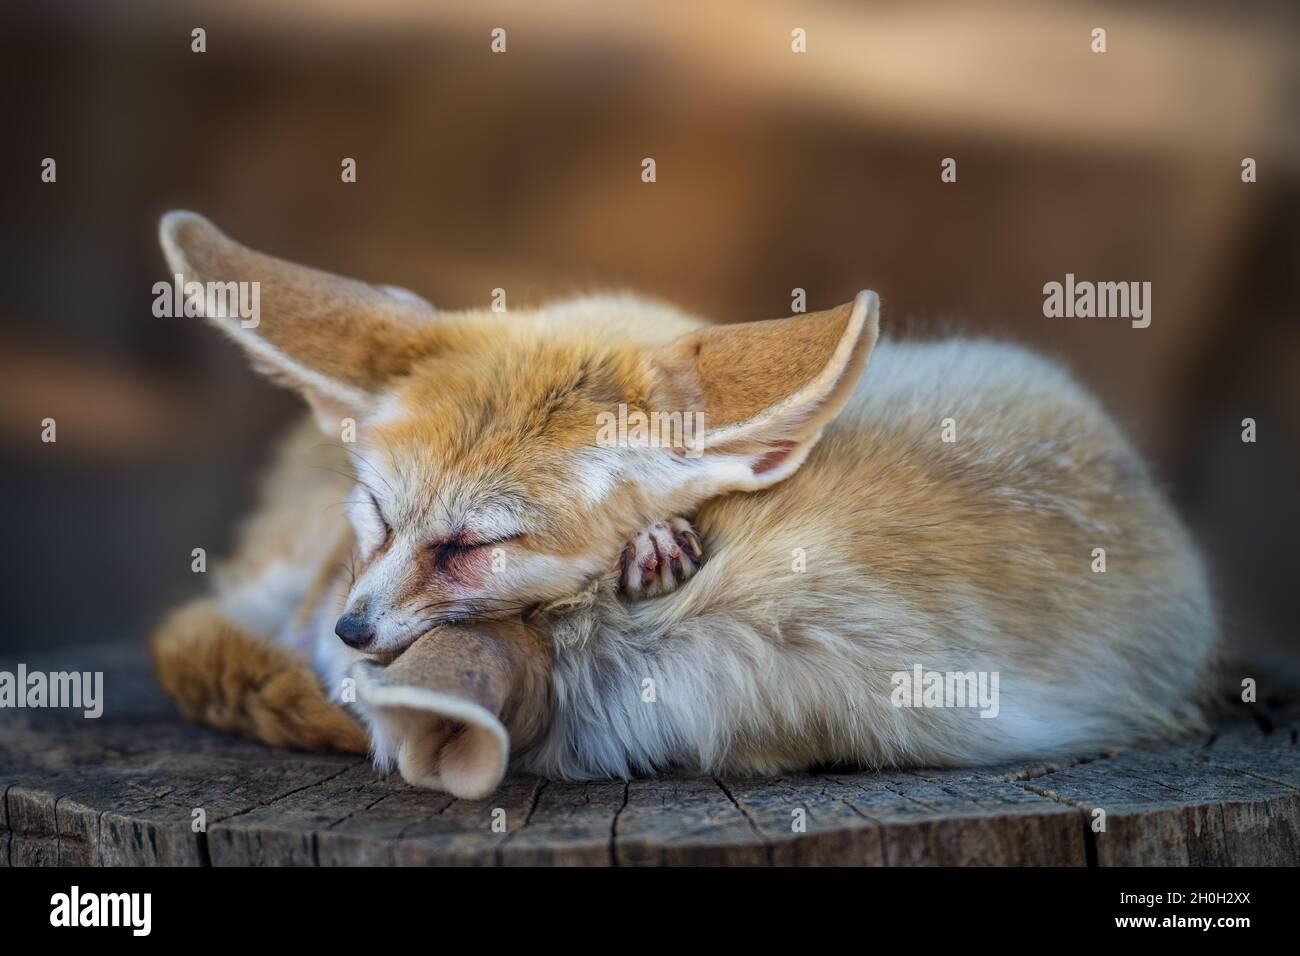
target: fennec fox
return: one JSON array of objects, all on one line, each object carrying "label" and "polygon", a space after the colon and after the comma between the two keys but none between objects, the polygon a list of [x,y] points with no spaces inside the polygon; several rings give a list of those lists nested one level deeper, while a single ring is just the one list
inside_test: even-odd
[{"label": "fennec fox", "polygon": [[[1099,751],[1198,727],[1197,699],[1215,642],[1214,615],[1198,553],[1139,458],[1097,403],[1057,366],[1006,344],[958,339],[925,344],[878,342],[878,298],[867,291],[840,308],[774,321],[715,326],[634,297],[593,297],[510,314],[435,311],[412,296],[317,272],[247,250],[192,213],[171,213],[162,220],[161,241],[172,270],[194,283],[260,282],[261,315],[256,324],[209,314],[264,371],[305,395],[320,431],[291,440],[215,596],[178,611],[153,639],[160,678],[190,717],[282,745],[368,749],[413,782],[472,798],[492,791],[508,763],[558,779],[638,775],[672,767],[717,772],[775,772],[837,762],[871,765],[961,765]],[[602,440],[601,423],[657,412],[670,437]],[[646,555],[701,557],[690,525],[664,520],[688,515],[708,557],[664,578],[635,569]],[[694,444],[675,425],[700,413],[705,427]]]}]

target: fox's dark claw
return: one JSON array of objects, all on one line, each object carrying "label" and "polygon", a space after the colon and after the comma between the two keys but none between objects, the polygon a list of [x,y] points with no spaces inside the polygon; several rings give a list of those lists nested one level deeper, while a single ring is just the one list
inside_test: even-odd
[{"label": "fox's dark claw", "polygon": [[624,592],[633,598],[645,598],[670,593],[692,576],[703,562],[703,548],[698,536],[689,522],[681,518],[673,518],[668,521],[657,522],[636,535],[623,551],[621,563],[621,582]]}]

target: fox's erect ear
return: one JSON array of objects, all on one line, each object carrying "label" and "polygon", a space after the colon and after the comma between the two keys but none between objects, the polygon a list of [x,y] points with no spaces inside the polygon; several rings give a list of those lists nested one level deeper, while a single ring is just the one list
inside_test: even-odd
[{"label": "fox's erect ear", "polygon": [[863,291],[852,302],[829,310],[782,319],[711,327],[695,331],[667,345],[654,361],[666,378],[673,410],[703,413],[702,455],[716,493],[731,490],[755,490],[779,482],[799,468],[827,423],[843,408],[865,368],[879,335],[879,299],[875,292]]},{"label": "fox's erect ear", "polygon": [[[379,288],[258,253],[231,240],[206,219],[192,212],[174,211],[163,216],[160,225],[160,243],[172,272],[180,275],[196,313],[205,316],[242,345],[260,370],[305,394],[325,429],[337,431],[339,418],[363,413],[385,381],[408,371],[413,362],[430,349],[433,311],[413,294],[399,296]],[[227,302],[254,306],[250,312],[224,307]]]}]

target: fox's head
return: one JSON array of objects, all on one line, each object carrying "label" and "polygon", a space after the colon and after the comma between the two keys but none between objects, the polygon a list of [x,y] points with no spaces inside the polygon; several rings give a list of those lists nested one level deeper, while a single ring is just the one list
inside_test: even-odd
[{"label": "fox's head", "polygon": [[629,534],[649,521],[671,514],[689,514],[714,495],[765,488],[794,472],[847,399],[878,336],[878,302],[872,292],[836,309],[774,321],[708,327],[662,306],[627,297],[589,299],[538,310],[437,312],[414,296],[298,266],[243,248],[195,213],[172,212],[161,221],[161,240],[171,271],[210,290],[231,283],[258,283],[258,316],[220,309],[220,296],[206,298],[200,311],[242,345],[259,369],[304,394],[325,434],[343,442],[353,461],[357,483],[347,507],[358,543],[358,570],[337,632],[350,644],[373,658],[390,658],[438,623],[510,614],[575,593],[595,576],[611,571]]}]

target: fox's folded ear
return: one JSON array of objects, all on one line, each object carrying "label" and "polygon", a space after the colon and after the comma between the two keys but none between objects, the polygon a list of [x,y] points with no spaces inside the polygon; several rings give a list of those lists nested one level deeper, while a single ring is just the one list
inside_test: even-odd
[{"label": "fox's folded ear", "polygon": [[[195,314],[204,315],[241,345],[261,371],[305,394],[325,430],[337,433],[340,418],[363,414],[385,382],[404,373],[432,347],[431,308],[413,295],[398,296],[382,289],[255,252],[231,240],[205,218],[189,211],[170,211],[160,222],[160,243],[172,272],[180,275]],[[233,302],[252,309],[226,307]]]},{"label": "fox's folded ear", "polygon": [[363,661],[352,666],[360,700],[367,705],[376,757],[381,764],[394,760],[407,783],[447,792],[464,799],[478,799],[492,793],[504,775],[511,748],[507,720],[527,735],[545,724],[549,657],[538,634],[516,621],[501,620],[438,627],[423,635],[384,669]]},{"label": "fox's folded ear", "polygon": [[844,407],[867,364],[879,334],[879,299],[875,292],[863,291],[852,302],[829,310],[776,320],[710,327],[690,333],[663,348],[653,361],[666,380],[663,394],[672,411],[702,412],[704,431],[696,446],[712,492],[759,489],[780,481],[798,469],[828,423]]}]

